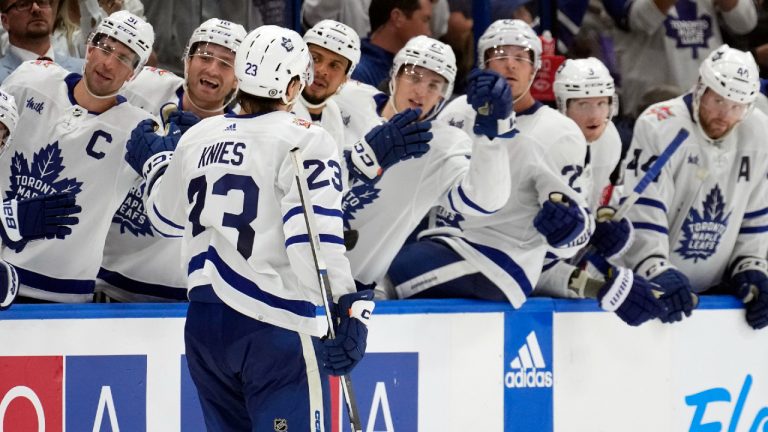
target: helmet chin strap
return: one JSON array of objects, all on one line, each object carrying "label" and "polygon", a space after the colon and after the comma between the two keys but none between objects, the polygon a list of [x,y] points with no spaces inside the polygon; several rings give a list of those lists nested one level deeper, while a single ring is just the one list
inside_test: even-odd
[{"label": "helmet chin strap", "polygon": [[322,102],[318,104],[314,104],[308,101],[303,97],[303,93],[298,96],[298,97],[301,103],[306,107],[310,109],[319,109],[323,108],[326,104],[327,99],[326,99]]},{"label": "helmet chin strap", "polygon": [[85,70],[84,69],[82,81],[87,92],[90,96],[94,98],[103,100],[115,98],[119,94],[120,90],[124,87],[125,83],[115,92],[108,95],[103,96],[97,95],[89,88]]}]

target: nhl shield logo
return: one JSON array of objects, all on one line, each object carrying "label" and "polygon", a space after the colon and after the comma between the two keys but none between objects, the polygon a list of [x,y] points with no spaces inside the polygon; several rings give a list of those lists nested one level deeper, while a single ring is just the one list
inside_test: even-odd
[{"label": "nhl shield logo", "polygon": [[274,430],[276,432],[287,432],[288,430],[287,419],[277,418],[273,420],[273,424]]},{"label": "nhl shield logo", "polygon": [[293,50],[295,48],[294,47],[291,40],[289,38],[283,37],[282,36],[282,41],[281,45],[289,52]]}]

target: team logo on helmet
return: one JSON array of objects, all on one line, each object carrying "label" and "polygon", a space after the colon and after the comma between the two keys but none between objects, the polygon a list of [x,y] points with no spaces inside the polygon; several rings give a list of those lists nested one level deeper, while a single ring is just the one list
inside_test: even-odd
[{"label": "team logo on helmet", "polygon": [[292,41],[288,38],[284,37],[282,37],[282,41],[281,45],[289,52],[293,50],[294,48]]},{"label": "team logo on helmet", "polygon": [[696,263],[699,259],[705,260],[715,253],[721,239],[727,228],[731,212],[725,213],[726,203],[717,183],[703,201],[701,214],[696,208],[692,207],[682,226],[682,236],[680,240],[680,245],[675,251],[687,260],[691,259]]}]

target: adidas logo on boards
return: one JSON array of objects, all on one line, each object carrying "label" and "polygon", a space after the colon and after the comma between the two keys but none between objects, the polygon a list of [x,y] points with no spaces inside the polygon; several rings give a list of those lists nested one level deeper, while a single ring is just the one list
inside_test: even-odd
[{"label": "adidas logo on boards", "polygon": [[226,132],[228,132],[226,131],[232,132],[236,131],[236,123],[232,123],[223,130]]},{"label": "adidas logo on boards", "polygon": [[509,364],[511,371],[506,372],[504,378],[506,387],[511,388],[541,388],[552,387],[553,383],[553,372],[543,370],[547,367],[542,353],[535,331],[531,331],[526,338],[526,342],[518,349],[518,354]]}]

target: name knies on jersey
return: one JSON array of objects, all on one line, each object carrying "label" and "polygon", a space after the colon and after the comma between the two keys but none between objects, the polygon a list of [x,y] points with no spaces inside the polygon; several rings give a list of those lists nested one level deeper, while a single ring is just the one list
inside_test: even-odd
[{"label": "name knies on jersey", "polygon": [[214,163],[238,166],[242,164],[244,160],[244,155],[245,143],[241,142],[228,141],[225,141],[204,147],[200,155],[198,166],[200,168]]}]

